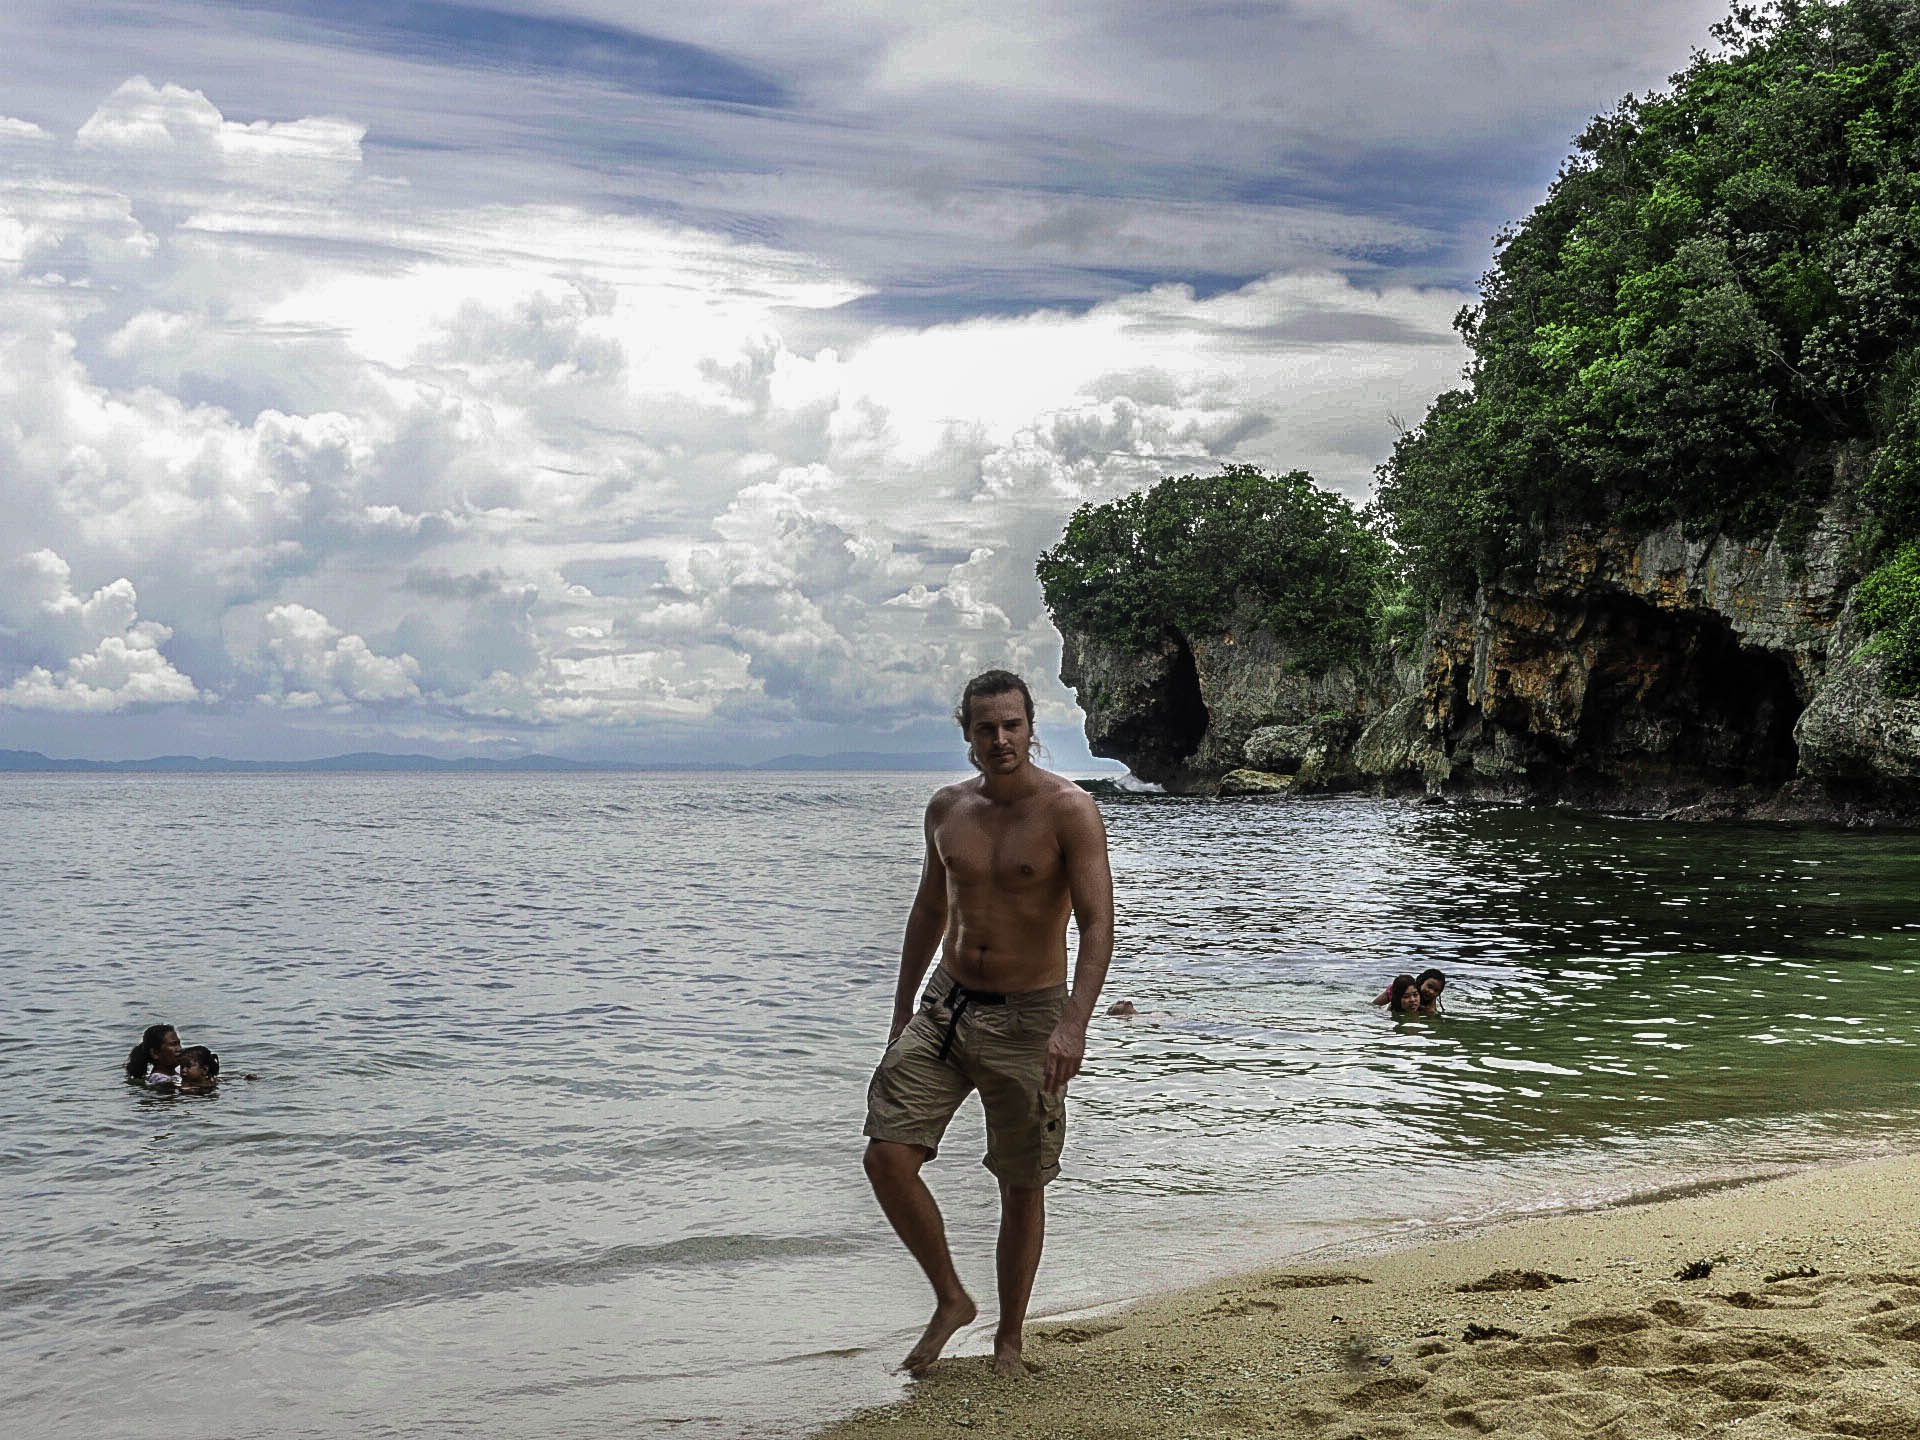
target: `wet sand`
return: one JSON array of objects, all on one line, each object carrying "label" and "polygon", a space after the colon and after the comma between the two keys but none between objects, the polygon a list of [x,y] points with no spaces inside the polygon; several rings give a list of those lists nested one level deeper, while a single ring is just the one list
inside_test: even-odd
[{"label": "wet sand", "polygon": [[1249,1274],[1093,1318],[1029,1327],[1026,1380],[997,1381],[981,1356],[944,1360],[897,1405],[865,1412],[820,1432],[821,1440],[907,1440],[968,1430],[1005,1437],[1307,1437],[1358,1440],[1494,1435],[1555,1440],[1647,1440],[1651,1437],[1856,1437],[1897,1440],[1920,1438],[1920,1156],[1877,1160],[1605,1211],[1544,1218],[1369,1256]]}]

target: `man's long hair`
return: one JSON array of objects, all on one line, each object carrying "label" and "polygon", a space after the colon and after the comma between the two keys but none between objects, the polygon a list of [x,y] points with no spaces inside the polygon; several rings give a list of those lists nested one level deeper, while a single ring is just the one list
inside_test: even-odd
[{"label": "man's long hair", "polygon": [[1030,729],[1034,726],[1035,709],[1033,699],[1025,681],[1016,673],[1003,669],[989,669],[968,680],[953,715],[964,736],[968,736],[967,757],[975,769],[983,768],[973,748],[970,737],[971,713],[974,700],[1009,693],[1018,693],[1022,698]]}]

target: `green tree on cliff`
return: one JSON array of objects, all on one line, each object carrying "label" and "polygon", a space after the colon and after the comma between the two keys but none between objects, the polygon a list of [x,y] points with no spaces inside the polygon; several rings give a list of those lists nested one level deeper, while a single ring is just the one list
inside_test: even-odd
[{"label": "green tree on cliff", "polygon": [[1049,609],[1058,625],[1135,648],[1157,644],[1173,632],[1189,635],[1220,632],[1238,612],[1247,614],[1292,647],[1301,667],[1313,672],[1367,651],[1377,595],[1389,576],[1390,549],[1345,499],[1322,489],[1302,470],[1274,476],[1247,465],[1229,465],[1219,475],[1167,477],[1149,489],[1075,511],[1059,544],[1040,555],[1036,568]]},{"label": "green tree on cliff", "polygon": [[1590,125],[1540,207],[1503,236],[1480,302],[1456,322],[1472,353],[1466,388],[1442,395],[1382,466],[1377,506],[1422,592],[1433,597],[1489,577],[1523,554],[1531,536],[1552,522],[1606,516],[1758,536],[1813,513],[1831,472],[1819,457],[1852,440],[1880,455],[1866,488],[1881,523],[1868,542],[1880,560],[1920,533],[1920,9],[1914,0],[1784,0],[1768,7],[1739,4],[1667,93],[1628,99]]}]

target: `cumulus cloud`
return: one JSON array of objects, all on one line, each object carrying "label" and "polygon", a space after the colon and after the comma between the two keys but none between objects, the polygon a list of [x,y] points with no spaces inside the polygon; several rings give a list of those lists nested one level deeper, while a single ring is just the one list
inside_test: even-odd
[{"label": "cumulus cloud", "polygon": [[0,145],[23,144],[44,144],[52,139],[51,133],[35,123],[9,116],[0,115]]},{"label": "cumulus cloud", "polygon": [[317,611],[293,603],[274,606],[265,614],[263,646],[279,685],[261,698],[296,707],[391,704],[420,698],[417,662],[409,655],[386,656],[374,652],[361,636],[343,633]]},{"label": "cumulus cloud", "polygon": [[1075,505],[1229,460],[1304,468],[1357,497],[1391,438],[1392,415],[1415,414],[1462,362],[1448,322],[1463,296],[1450,288],[1361,283],[1329,269],[1277,273],[1208,293],[1164,283],[1097,304],[923,325],[863,312],[870,287],[813,254],[679,223],[582,206],[399,203],[368,169],[357,125],[296,119],[236,125],[200,92],[134,79],[113,92],[73,139],[12,166],[0,210],[0,428],[0,529],[91,576],[132,575],[167,627],[137,618],[128,581],[83,598],[49,569],[25,619],[7,619],[10,701],[101,709],[201,696],[234,724],[381,725],[460,738],[513,735],[551,746],[792,746],[794,734],[867,745],[941,721],[965,676],[993,663],[1028,670],[1049,725],[1072,723],[1032,566]]},{"label": "cumulus cloud", "polygon": [[203,93],[172,84],[155,85],[144,76],[132,76],[108,97],[77,130],[75,147],[104,159],[143,167],[148,184],[155,178],[184,179],[292,194],[337,191],[354,180],[360,168],[366,126],[331,117],[307,117],[285,122],[257,121],[247,125],[228,121]]},{"label": "cumulus cloud", "polygon": [[122,576],[83,597],[71,589],[71,567],[57,553],[45,549],[22,555],[0,569],[0,673],[14,672],[0,691],[0,706],[37,710],[103,712],[188,702],[202,697],[192,681],[173,666],[159,648],[174,634],[165,624],[138,619],[138,598],[133,582]]}]

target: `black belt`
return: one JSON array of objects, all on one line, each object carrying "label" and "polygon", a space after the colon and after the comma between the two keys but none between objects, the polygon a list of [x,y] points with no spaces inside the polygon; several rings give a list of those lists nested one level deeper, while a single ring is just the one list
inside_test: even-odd
[{"label": "black belt", "polygon": [[973,989],[952,981],[944,999],[950,1009],[950,1017],[936,1058],[942,1062],[947,1059],[961,1015],[969,1004],[1000,1005],[1007,1003],[1008,995],[1004,992],[995,992]]}]

